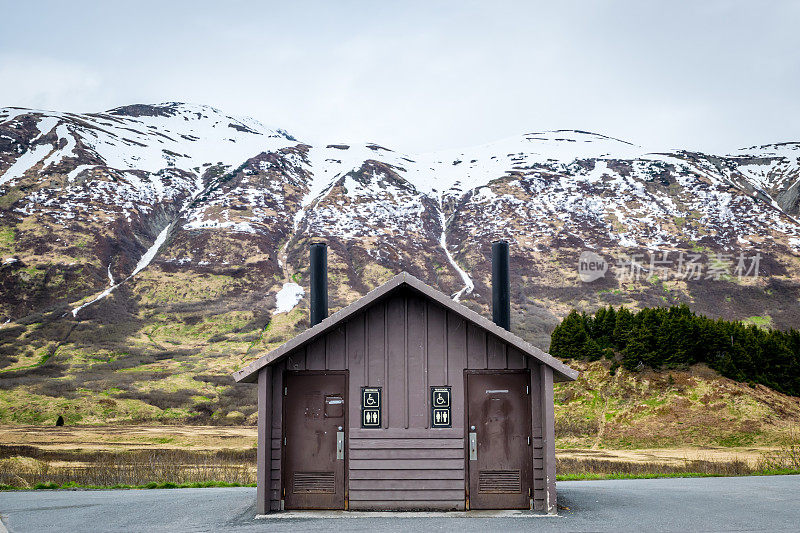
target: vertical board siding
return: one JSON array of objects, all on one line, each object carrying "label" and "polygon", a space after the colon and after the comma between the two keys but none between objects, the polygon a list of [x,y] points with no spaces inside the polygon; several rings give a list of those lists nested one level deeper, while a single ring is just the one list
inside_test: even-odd
[{"label": "vertical board siding", "polygon": [[507,369],[526,369],[526,361],[527,357],[521,352],[513,346],[507,346]]},{"label": "vertical board siding", "polygon": [[346,338],[345,327],[344,324],[329,333],[326,337],[326,346],[325,369],[347,369],[347,363]]},{"label": "vertical board siding", "polygon": [[407,326],[406,330],[407,362],[406,374],[409,383],[406,390],[408,398],[408,422],[407,427],[414,428],[428,428],[428,395],[418,393],[427,390],[425,359],[425,345],[424,341],[425,331],[425,302],[418,298],[409,298],[407,304]]},{"label": "vertical board siding", "polygon": [[406,428],[407,398],[408,394],[407,387],[406,365],[405,326],[405,304],[404,299],[397,297],[388,299],[386,306],[386,340],[387,348],[385,389],[383,407],[384,427],[401,428]]},{"label": "vertical board siding", "polygon": [[324,370],[326,363],[326,336],[310,343],[307,348],[306,353],[306,370]]},{"label": "vertical board siding", "polygon": [[[542,428],[542,394],[540,365],[491,334],[416,293],[398,292],[368,308],[318,339],[273,366],[271,391],[272,425],[269,497],[271,510],[280,509],[282,481],[281,477],[283,372],[287,370],[349,370],[349,427],[347,443],[350,509],[465,509],[464,369],[531,369],[532,452],[534,459],[534,501],[538,509],[544,508],[546,499],[545,470],[547,449]],[[360,389],[364,386],[383,386],[384,429],[360,430]],[[453,429],[429,429],[430,419],[429,386],[451,386]]]},{"label": "vertical board siding", "polygon": [[489,369],[507,369],[506,346],[500,339],[490,334],[487,340],[488,366]]},{"label": "vertical board siding", "polygon": [[386,331],[385,308],[383,304],[379,303],[366,311],[367,327],[367,340],[366,355],[368,363],[367,366],[367,382],[363,386],[385,386],[385,335]]},{"label": "vertical board siding", "polygon": [[367,383],[366,332],[366,317],[364,313],[352,318],[345,326],[345,341],[346,357],[349,367],[349,419],[351,427],[359,427],[361,418],[360,411],[360,387]]},{"label": "vertical board siding", "polygon": [[432,303],[426,302],[427,316],[427,343],[428,381],[429,385],[440,385],[446,383],[446,347],[445,343],[446,337],[446,313],[445,309]]},{"label": "vertical board siding", "polygon": [[487,369],[487,336],[484,330],[472,324],[468,324],[467,341],[467,361],[469,369]]},{"label": "vertical board siding", "polygon": [[451,395],[452,409],[451,414],[453,427],[463,427],[464,415],[464,370],[467,366],[467,332],[466,321],[452,312],[447,312],[447,343],[446,350],[447,372],[447,381],[441,384],[431,383],[431,385],[449,385],[451,389]]}]

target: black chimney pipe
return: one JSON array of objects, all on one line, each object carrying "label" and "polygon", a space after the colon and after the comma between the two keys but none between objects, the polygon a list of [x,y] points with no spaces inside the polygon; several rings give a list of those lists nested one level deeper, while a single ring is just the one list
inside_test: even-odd
[{"label": "black chimney pipe", "polygon": [[492,242],[492,305],[493,319],[494,323],[503,328],[510,331],[510,286],[509,263],[509,243],[504,240],[500,240]]},{"label": "black chimney pipe", "polygon": [[322,242],[316,242],[311,244],[310,251],[310,325],[313,326],[319,323],[328,316],[328,293],[327,270],[327,245]]}]

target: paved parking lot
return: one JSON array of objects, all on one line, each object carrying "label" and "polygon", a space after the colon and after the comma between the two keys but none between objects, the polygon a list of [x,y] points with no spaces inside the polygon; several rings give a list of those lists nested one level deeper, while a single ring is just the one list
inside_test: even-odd
[{"label": "paved parking lot", "polygon": [[800,476],[764,477],[668,479],[559,482],[558,487],[561,508],[559,516],[505,513],[490,517],[476,513],[456,516],[436,513],[377,515],[362,512],[354,516],[343,513],[334,518],[302,513],[259,519],[254,518],[255,488],[222,488],[155,490],[49,491],[0,492],[0,519],[9,532],[86,531],[130,532],[143,531],[197,532],[214,531],[476,531],[671,531],[800,531]]}]

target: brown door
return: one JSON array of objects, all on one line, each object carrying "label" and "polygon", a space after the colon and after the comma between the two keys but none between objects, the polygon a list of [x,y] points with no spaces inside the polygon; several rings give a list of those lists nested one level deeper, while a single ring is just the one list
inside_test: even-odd
[{"label": "brown door", "polygon": [[347,427],[346,373],[328,372],[299,372],[286,374],[283,421],[285,441],[284,448],[284,505],[286,509],[345,509],[345,447],[344,438]]},{"label": "brown door", "polygon": [[530,492],[532,488],[532,464],[530,395],[528,386],[529,379],[527,371],[510,373],[467,373],[467,438],[469,481],[469,504],[471,509],[528,509],[530,505]]}]

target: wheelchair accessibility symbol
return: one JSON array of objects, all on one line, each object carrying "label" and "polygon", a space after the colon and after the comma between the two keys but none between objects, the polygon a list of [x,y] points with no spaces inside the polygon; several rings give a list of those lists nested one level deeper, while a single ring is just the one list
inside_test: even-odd
[{"label": "wheelchair accessibility symbol", "polygon": [[362,406],[366,408],[375,408],[380,407],[380,389],[367,389],[363,389]]},{"label": "wheelchair accessibility symbol", "polygon": [[450,388],[434,388],[433,393],[433,401],[434,407],[439,408],[450,407]]}]

